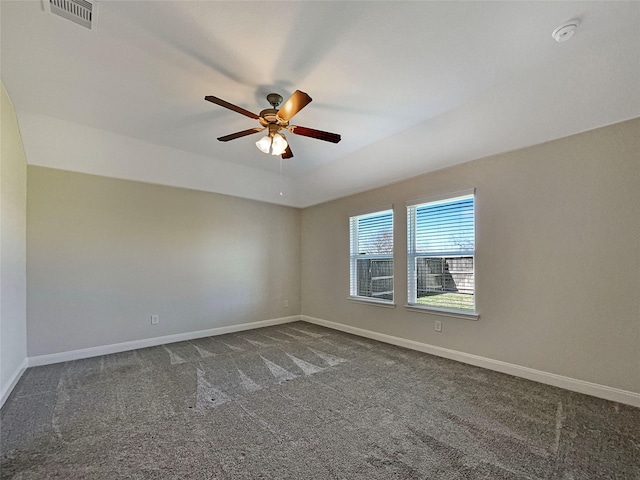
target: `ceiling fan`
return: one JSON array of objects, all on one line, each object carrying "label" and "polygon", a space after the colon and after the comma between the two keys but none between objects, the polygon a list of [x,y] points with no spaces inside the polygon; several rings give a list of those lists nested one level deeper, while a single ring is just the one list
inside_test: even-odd
[{"label": "ceiling fan", "polygon": [[269,93],[266,98],[273,108],[264,109],[258,115],[214,96],[205,96],[206,100],[251,118],[258,120],[261,126],[226,135],[218,138],[219,141],[225,142],[263,131],[268,130],[267,135],[261,138],[255,145],[262,151],[274,155],[281,155],[282,159],[292,158],[293,154],[283,132],[285,130],[291,133],[334,143],[338,143],[342,139],[339,134],[332,133],[295,125],[289,125],[289,121],[301,110],[313,100],[307,93],[297,90],[278,110],[277,108],[283,100],[282,96],[276,93]]}]

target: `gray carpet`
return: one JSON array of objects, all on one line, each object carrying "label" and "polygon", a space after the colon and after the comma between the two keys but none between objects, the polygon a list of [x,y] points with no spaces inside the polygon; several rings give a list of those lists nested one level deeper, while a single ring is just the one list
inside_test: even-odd
[{"label": "gray carpet", "polygon": [[54,365],[28,369],[1,411],[1,478],[28,479],[452,479],[640,479],[640,409],[605,401],[300,322]]}]

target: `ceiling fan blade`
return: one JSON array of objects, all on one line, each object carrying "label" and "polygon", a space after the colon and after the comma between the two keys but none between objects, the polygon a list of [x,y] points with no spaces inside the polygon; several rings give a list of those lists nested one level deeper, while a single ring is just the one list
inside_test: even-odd
[{"label": "ceiling fan blade", "polygon": [[294,116],[308,104],[312,101],[311,97],[307,93],[297,90],[294,93],[277,112],[278,117],[283,120],[288,121]]},{"label": "ceiling fan blade", "polygon": [[224,136],[218,138],[219,141],[226,142],[235,139],[239,138],[256,133],[257,133],[265,129],[266,128],[257,127],[255,128],[249,129],[231,134]]},{"label": "ceiling fan blade", "polygon": [[305,127],[299,126],[289,126],[288,130],[292,133],[334,143],[339,143],[342,137],[338,134],[327,132]]},{"label": "ceiling fan blade", "polygon": [[294,155],[293,154],[289,145],[287,147],[284,153],[281,155],[282,159],[286,159],[293,158]]},{"label": "ceiling fan blade", "polygon": [[221,106],[241,114],[253,119],[259,119],[259,116],[249,111],[237,106],[223,100],[214,96],[205,96],[205,100],[209,101],[213,103]]}]

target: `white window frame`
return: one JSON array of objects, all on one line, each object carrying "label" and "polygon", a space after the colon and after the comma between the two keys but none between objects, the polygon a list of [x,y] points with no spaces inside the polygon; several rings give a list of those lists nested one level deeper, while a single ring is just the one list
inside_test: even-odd
[{"label": "white window frame", "polygon": [[[475,320],[479,318],[475,305],[476,295],[475,270],[475,221],[476,215],[475,188],[437,196],[419,199],[407,202],[407,303],[406,308],[412,311]],[[462,249],[454,251],[430,252],[428,256],[439,257],[473,257],[473,309],[462,309],[446,307],[438,307],[417,303],[417,274],[416,259],[427,255],[416,251],[416,237],[417,229],[416,225],[418,208],[430,205],[443,204],[472,197],[474,201],[474,219],[473,248],[464,250]]]},{"label": "white window frame", "polygon": [[[349,220],[350,248],[350,283],[349,300],[381,306],[388,307],[395,307],[394,299],[395,297],[395,279],[393,273],[393,259],[394,261],[393,246],[394,214],[392,205],[390,205],[350,215]],[[392,260],[392,275],[376,278],[375,280],[391,279],[393,283],[391,291],[386,291],[385,294],[390,294],[392,299],[375,298],[375,295],[368,296],[358,295],[358,261],[363,259],[378,260]],[[358,230],[359,220],[379,216],[388,215],[391,214],[391,253],[361,252],[362,248],[359,244],[360,239]]]}]

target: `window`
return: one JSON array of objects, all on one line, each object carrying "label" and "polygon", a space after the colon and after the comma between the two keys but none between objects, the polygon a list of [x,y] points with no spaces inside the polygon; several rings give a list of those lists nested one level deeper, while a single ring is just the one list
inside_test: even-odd
[{"label": "window", "polygon": [[389,209],[372,213],[350,217],[350,297],[388,303],[392,303],[394,290],[393,277],[393,211]]},{"label": "window", "polygon": [[475,293],[474,267],[475,247],[475,217],[473,192],[463,192],[450,197],[419,204],[411,204],[407,206],[408,238],[408,304],[414,306],[451,312],[475,314]]}]

